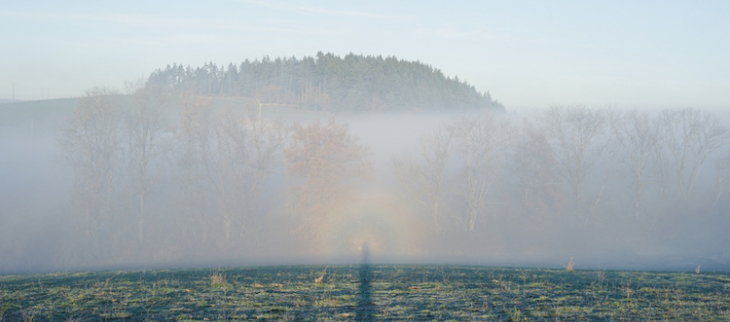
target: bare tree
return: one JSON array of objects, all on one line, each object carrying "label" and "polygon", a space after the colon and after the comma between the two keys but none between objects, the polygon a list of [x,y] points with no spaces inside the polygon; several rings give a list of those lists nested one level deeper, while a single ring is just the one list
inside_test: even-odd
[{"label": "bare tree", "polygon": [[543,132],[538,129],[529,120],[523,123],[521,134],[513,149],[514,152],[509,162],[509,167],[517,178],[518,204],[541,220],[547,215],[560,210],[565,202],[563,192],[558,161],[554,150]]},{"label": "bare tree", "polygon": [[285,129],[281,123],[264,120],[228,110],[221,114],[219,121],[213,132],[214,148],[209,155],[206,171],[209,180],[215,188],[220,213],[223,218],[226,240],[230,239],[232,224],[236,223],[240,228],[246,231],[260,193],[273,169],[275,155],[281,148],[287,136]]},{"label": "bare tree", "polygon": [[[260,193],[276,164],[276,155],[281,149],[287,137],[287,131],[280,122],[263,119],[230,109],[218,112],[212,107],[210,98],[183,96],[184,107],[177,136],[177,154],[176,159],[180,170],[177,179],[181,189],[188,217],[192,219],[202,219],[201,226],[205,226],[210,216],[206,215],[213,207],[222,224],[223,235],[227,241],[231,239],[235,228],[251,234],[250,225],[254,214],[257,209]],[[206,227],[201,227],[202,233],[200,237],[204,242],[207,238]],[[208,205],[208,200],[215,200],[213,205]],[[202,215],[206,218],[194,218]]]},{"label": "bare tree", "polygon": [[408,157],[393,158],[392,163],[398,179],[404,189],[413,200],[427,208],[432,218],[435,231],[440,232],[441,201],[444,190],[444,177],[449,157],[453,133],[440,126],[436,131],[423,135],[420,140],[421,148],[418,161]]},{"label": "bare tree", "polygon": [[165,133],[169,130],[169,124],[165,113],[170,97],[163,87],[148,85],[141,81],[128,85],[128,91],[133,101],[133,106],[125,112],[124,135],[126,142],[125,154],[128,162],[127,169],[128,188],[131,196],[136,197],[137,201],[138,231],[140,243],[144,241],[144,226],[146,215],[146,201],[150,189],[157,180],[149,174],[152,163],[158,161],[167,148]]},{"label": "bare tree", "polygon": [[716,162],[717,178],[717,195],[713,204],[713,208],[716,207],[724,191],[730,183],[730,149],[727,150],[722,157],[718,158]]},{"label": "bare tree", "polygon": [[67,121],[63,128],[60,143],[64,153],[64,159],[74,172],[73,194],[76,208],[83,218],[86,238],[98,243],[98,233],[99,227],[102,223],[111,219],[112,213],[112,199],[117,178],[119,162],[121,111],[121,104],[120,97],[116,91],[103,88],[95,88],[86,92],[86,96],[80,99],[72,115]]},{"label": "bare tree", "polygon": [[628,164],[635,189],[634,204],[634,214],[638,217],[642,204],[642,195],[646,185],[647,177],[647,173],[655,156],[655,152],[660,141],[658,123],[653,120],[646,112],[642,113],[636,110],[632,110],[627,113],[614,113],[610,119],[611,123],[611,128],[614,133],[615,141],[622,157]]},{"label": "bare tree", "polygon": [[213,110],[210,97],[197,97],[185,94],[181,95],[182,110],[175,138],[175,159],[177,167],[176,178],[181,194],[179,205],[184,216],[190,223],[185,228],[192,228],[189,233],[197,235],[195,239],[202,243],[206,243],[207,239],[208,221],[200,218],[206,212],[208,199],[206,195],[205,172],[206,163],[211,152],[211,134]]},{"label": "bare tree", "polygon": [[455,216],[465,231],[473,231],[490,189],[499,171],[501,157],[510,143],[512,136],[512,125],[505,119],[501,119],[491,112],[484,112],[477,114],[463,115],[448,126],[454,136],[454,147],[463,160],[463,177],[465,181],[463,185],[463,196],[466,203],[466,212],[461,216]]},{"label": "bare tree", "polygon": [[[590,172],[597,161],[601,160],[609,146],[609,137],[607,111],[600,109],[590,109],[580,105],[572,107],[551,106],[539,115],[538,119],[548,139],[555,150],[562,176],[568,183],[571,190],[575,211],[579,216],[583,216],[589,203],[586,199],[586,183]],[[604,170],[604,178],[603,183],[595,199],[590,201],[593,209],[601,199],[608,172]]]},{"label": "bare tree", "polygon": [[664,146],[668,152],[679,191],[684,198],[689,197],[695,185],[703,165],[711,154],[724,145],[728,139],[728,129],[720,124],[718,119],[714,115],[690,108],[675,110],[666,109],[662,111],[659,118],[660,126],[660,136]]}]

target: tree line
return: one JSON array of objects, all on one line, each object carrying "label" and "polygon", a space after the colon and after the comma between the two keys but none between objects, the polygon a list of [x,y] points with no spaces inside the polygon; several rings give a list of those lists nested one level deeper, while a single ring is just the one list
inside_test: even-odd
[{"label": "tree line", "polygon": [[270,59],[268,55],[260,60],[246,60],[238,65],[232,63],[227,66],[219,66],[211,62],[196,68],[176,64],[154,71],[149,78],[150,84],[163,85],[179,93],[186,92],[194,95],[244,97],[270,104],[287,104],[305,109],[335,112],[407,109],[442,110],[464,108],[489,108],[503,110],[503,106],[500,102],[493,100],[488,92],[480,92],[457,77],[447,77],[441,71],[423,63],[400,60],[394,57],[368,56],[349,54],[344,57],[320,52],[313,56]]},{"label": "tree line", "polygon": [[[552,106],[530,118],[524,118],[518,123],[506,116],[489,113],[459,117],[422,137],[420,150],[417,154],[395,157],[392,163],[404,191],[432,217],[434,229],[441,229],[449,219],[467,232],[476,230],[476,221],[488,226],[494,215],[512,215],[541,219],[567,216],[582,224],[601,216],[617,216],[624,219],[646,217],[658,218],[670,212],[681,211],[687,216],[700,216],[715,210],[723,197],[727,200],[728,176],[730,157],[728,128],[713,114],[690,108],[668,109],[653,113],[631,110],[590,109],[583,106]],[[458,210],[444,208],[444,200],[451,200]]]},{"label": "tree line", "polygon": [[371,159],[373,151],[350,132],[348,125],[336,121],[283,124],[243,109],[216,107],[211,97],[179,94],[166,87],[140,83],[129,88],[127,96],[108,89],[93,89],[80,100],[59,141],[74,176],[72,209],[79,232],[89,247],[85,256],[105,261],[154,256],[149,244],[166,250],[166,256],[177,256],[169,249],[206,256],[212,248],[225,253],[250,253],[276,242],[291,246],[318,239],[318,233],[342,214],[348,203],[358,200],[362,180],[374,180],[379,172],[397,182],[395,201],[416,214],[415,226],[422,227],[421,237],[429,242],[464,239],[466,250],[483,247],[509,225],[531,230],[571,227],[577,231],[592,231],[598,227],[676,227],[676,223],[715,218],[730,206],[730,155],[728,130],[715,115],[694,109],[668,109],[654,113],[632,110],[593,109],[580,106],[552,106],[529,118],[488,111],[461,113],[421,136],[418,148],[392,157],[389,169],[376,169]]},{"label": "tree line", "polygon": [[[163,86],[155,86],[139,82],[128,87],[127,94],[101,87],[89,90],[66,121],[59,142],[63,152],[63,163],[73,171],[74,179],[70,208],[75,217],[77,232],[86,246],[78,256],[94,262],[131,260],[118,254],[126,252],[139,261],[139,255],[154,256],[145,249],[149,244],[158,249],[188,249],[203,257],[213,247],[217,252],[247,249],[261,243],[260,237],[271,232],[262,230],[270,223],[271,203],[279,204],[285,200],[293,210],[282,230],[304,238],[315,233],[310,225],[314,219],[333,215],[327,209],[336,198],[348,195],[351,185],[346,182],[354,177],[366,177],[373,170],[368,160],[369,149],[359,144],[358,139],[350,134],[347,125],[337,123],[332,119],[323,125],[318,121],[305,126],[297,122],[286,126],[279,121],[263,119],[252,110],[216,107],[210,97],[175,93]],[[272,176],[284,177],[281,165],[286,165],[286,173],[293,178],[288,184],[271,184]]]}]

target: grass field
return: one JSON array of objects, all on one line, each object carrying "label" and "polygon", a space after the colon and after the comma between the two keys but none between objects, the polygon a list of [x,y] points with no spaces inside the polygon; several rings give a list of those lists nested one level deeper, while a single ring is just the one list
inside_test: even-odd
[{"label": "grass field", "polygon": [[5,320],[16,321],[176,320],[181,321],[262,319],[269,320],[501,320],[505,321],[538,320],[552,321],[595,320],[617,321],[656,320],[730,320],[730,275],[724,274],[610,271],[577,271],[460,266],[394,265],[354,265],[350,266],[296,266],[71,273],[0,276],[0,313]]}]

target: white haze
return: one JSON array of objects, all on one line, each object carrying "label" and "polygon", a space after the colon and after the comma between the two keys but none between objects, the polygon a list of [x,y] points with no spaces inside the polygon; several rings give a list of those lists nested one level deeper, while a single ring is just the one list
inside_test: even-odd
[{"label": "white haze", "polygon": [[[643,213],[636,217],[631,211],[633,187],[615,157],[604,156],[611,172],[603,181],[603,168],[595,167],[588,173],[585,195],[593,199],[604,182],[603,196],[591,216],[574,216],[566,209],[539,217],[531,217],[522,212],[514,174],[509,167],[514,151],[513,146],[497,151],[503,158],[474,230],[465,231],[450,218],[464,212],[461,157],[452,151],[444,182],[442,232],[432,231],[428,212],[406,195],[394,172],[393,158],[410,156],[418,160],[419,138],[445,124],[452,124],[462,114],[429,112],[399,112],[395,113],[338,115],[335,122],[348,124],[350,133],[371,149],[374,172],[371,178],[351,181],[358,195],[352,201],[365,207],[375,206],[398,220],[370,219],[372,209],[351,215],[352,221],[332,229],[353,229],[353,235],[333,233],[325,246],[317,241],[324,229],[304,238],[295,232],[299,217],[292,217],[286,210],[287,185],[294,181],[286,175],[283,153],[278,153],[274,169],[261,193],[260,205],[250,217],[246,229],[236,229],[231,239],[222,237],[214,205],[198,205],[201,212],[190,218],[182,216],[180,188],[175,178],[175,162],[169,155],[152,163],[156,179],[149,193],[149,216],[145,224],[144,241],[138,243],[133,206],[123,206],[124,194],[121,189],[113,195],[118,204],[113,217],[101,221],[98,226],[110,236],[84,237],[84,223],[73,203],[74,175],[63,161],[63,151],[59,145],[66,116],[40,122],[25,117],[12,124],[3,123],[0,133],[0,273],[27,272],[105,268],[135,268],[308,263],[358,263],[361,243],[369,243],[372,262],[403,263],[464,263],[473,264],[559,267],[573,257],[577,268],[691,269],[701,264],[704,269],[723,270],[730,266],[730,238],[726,231],[730,223],[730,193],[721,193],[718,204],[711,206],[717,193],[715,161],[728,151],[728,143],[709,157],[701,172],[692,198],[686,200],[664,199],[647,191]],[[277,115],[288,127],[296,119],[306,125],[319,118],[324,125],[331,116],[321,114],[281,112]],[[513,124],[513,138],[519,138],[525,120],[535,120],[535,115],[500,113],[495,117]],[[180,105],[169,107],[170,124],[179,121]],[[715,113],[726,127],[729,120],[727,113]],[[209,237],[200,237],[200,229],[208,229]],[[473,116],[481,112],[467,111]]]}]

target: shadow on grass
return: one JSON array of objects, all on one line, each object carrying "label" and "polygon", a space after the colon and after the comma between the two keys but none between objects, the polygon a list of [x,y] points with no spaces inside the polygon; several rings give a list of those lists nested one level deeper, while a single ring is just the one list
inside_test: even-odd
[{"label": "shadow on grass", "polygon": [[359,321],[374,321],[374,305],[372,299],[372,293],[370,283],[372,276],[369,260],[369,248],[367,244],[364,244],[362,250],[362,261],[359,270],[360,285],[359,286],[359,294],[356,315],[356,319]]}]

